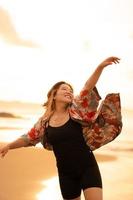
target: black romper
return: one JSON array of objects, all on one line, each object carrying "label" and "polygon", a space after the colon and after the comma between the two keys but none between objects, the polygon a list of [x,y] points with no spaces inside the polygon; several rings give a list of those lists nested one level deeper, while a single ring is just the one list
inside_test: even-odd
[{"label": "black romper", "polygon": [[82,133],[82,127],[81,125],[70,118],[64,125],[57,127],[51,127],[49,124],[46,131],[46,135],[49,143],[52,144],[54,153],[56,158],[57,165],[59,177],[59,181],[62,194],[63,198],[66,199],[72,199],[78,197],[81,193],[81,189],[85,190],[84,189],[92,187],[98,187],[102,188],[102,184],[101,177],[97,163],[92,151],[89,148],[86,144]]}]

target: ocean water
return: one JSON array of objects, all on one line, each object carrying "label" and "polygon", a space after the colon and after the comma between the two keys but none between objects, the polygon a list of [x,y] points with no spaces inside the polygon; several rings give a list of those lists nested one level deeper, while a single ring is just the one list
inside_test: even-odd
[{"label": "ocean water", "polygon": [[2,117],[2,115],[1,114],[0,121],[0,142],[8,142],[12,141],[21,135],[28,132],[29,130],[43,113],[44,111],[42,106],[37,104],[24,103],[18,102],[0,102],[0,113],[4,112],[8,114],[11,114],[15,117]]}]

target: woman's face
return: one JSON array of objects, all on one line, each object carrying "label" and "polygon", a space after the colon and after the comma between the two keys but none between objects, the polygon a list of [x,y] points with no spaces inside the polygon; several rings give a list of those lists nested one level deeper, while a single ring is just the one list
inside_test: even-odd
[{"label": "woman's face", "polygon": [[56,102],[63,102],[67,104],[72,103],[73,97],[73,92],[70,86],[66,84],[61,84],[59,88],[56,93],[56,94],[54,98]]}]

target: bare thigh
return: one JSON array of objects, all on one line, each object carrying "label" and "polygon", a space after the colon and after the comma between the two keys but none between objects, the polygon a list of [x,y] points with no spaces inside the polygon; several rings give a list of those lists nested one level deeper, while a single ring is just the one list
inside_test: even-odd
[{"label": "bare thigh", "polygon": [[94,187],[90,188],[88,188],[84,190],[84,192],[85,200],[103,200],[103,197],[102,188]]}]

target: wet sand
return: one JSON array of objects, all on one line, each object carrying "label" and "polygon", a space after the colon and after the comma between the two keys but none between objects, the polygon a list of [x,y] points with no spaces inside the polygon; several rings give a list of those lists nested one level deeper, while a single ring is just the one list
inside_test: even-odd
[{"label": "wet sand", "polygon": [[[12,150],[8,153],[4,159],[0,159],[0,200],[62,200],[61,196],[58,181],[55,160],[53,153],[49,151],[45,150],[41,148],[27,147],[29,148],[24,148]],[[104,200],[132,200],[133,196],[133,186],[132,182],[133,178],[133,171],[132,173],[133,165],[133,156],[131,151],[119,150],[118,152],[115,148],[115,145],[110,144],[110,145],[103,147],[100,149],[95,151],[94,153],[99,164],[102,176],[103,181],[104,195]],[[53,176],[55,181],[48,184],[46,180],[52,180]],[[43,180],[44,184],[41,184]],[[47,193],[44,191],[47,190]]]}]

